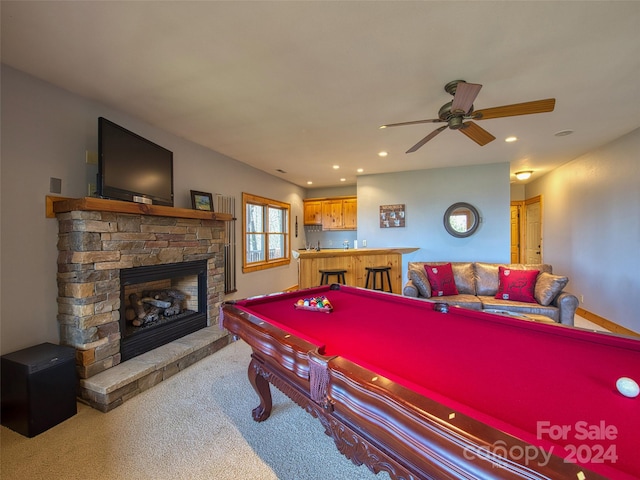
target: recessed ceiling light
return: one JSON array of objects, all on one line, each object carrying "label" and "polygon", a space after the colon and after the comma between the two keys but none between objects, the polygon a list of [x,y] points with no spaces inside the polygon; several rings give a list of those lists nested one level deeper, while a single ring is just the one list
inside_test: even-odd
[{"label": "recessed ceiling light", "polygon": [[363,168],[358,168],[357,171],[358,173],[362,173],[364,170]]},{"label": "recessed ceiling light", "polygon": [[388,152],[384,151],[380,151],[378,154],[378,156],[382,157],[386,157],[388,154]]},{"label": "recessed ceiling light", "polygon": [[505,142],[510,143],[514,142],[518,140],[518,138],[514,136],[510,136],[506,138],[505,137]]},{"label": "recessed ceiling light", "polygon": [[346,180],[346,178],[340,178],[341,183],[342,182],[345,182]]},{"label": "recessed ceiling light", "polygon": [[307,181],[308,186],[309,185],[313,184],[313,182],[311,181]]},{"label": "recessed ceiling light", "polygon": [[336,170],[340,168],[340,166],[338,165],[333,165],[333,169],[337,169]]},{"label": "recessed ceiling light", "polygon": [[572,130],[566,129],[568,130],[563,130],[559,131],[554,134],[555,136],[560,137],[570,135],[575,132]]},{"label": "recessed ceiling light", "polygon": [[384,129],[388,127],[386,125],[382,125],[378,128],[380,129]]}]

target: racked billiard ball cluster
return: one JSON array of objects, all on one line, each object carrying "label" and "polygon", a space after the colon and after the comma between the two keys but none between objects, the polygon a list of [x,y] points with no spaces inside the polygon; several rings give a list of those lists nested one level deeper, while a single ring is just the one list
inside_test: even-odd
[{"label": "racked billiard ball cluster", "polygon": [[324,296],[315,297],[300,299],[295,303],[295,307],[301,309],[321,311],[326,312],[330,312],[333,308],[329,300]]}]

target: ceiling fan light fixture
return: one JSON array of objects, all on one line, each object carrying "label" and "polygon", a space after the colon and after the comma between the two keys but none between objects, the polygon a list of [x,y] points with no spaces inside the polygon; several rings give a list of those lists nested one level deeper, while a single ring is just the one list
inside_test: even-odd
[{"label": "ceiling fan light fixture", "polygon": [[430,133],[408,150],[406,154],[415,152],[445,129],[458,130],[479,145],[483,146],[495,140],[494,136],[470,120],[482,120],[552,112],[555,107],[555,99],[552,98],[488,108],[475,111],[473,103],[482,88],[482,84],[472,84],[459,79],[445,84],[445,91],[454,97],[452,101],[443,105],[437,113],[439,118],[387,124],[382,127],[390,127],[414,125],[429,123],[446,123],[447,125],[438,128]]},{"label": "ceiling fan light fixture", "polygon": [[516,178],[521,181],[526,180],[530,178],[533,172],[529,170],[527,171],[520,171],[515,173]]}]

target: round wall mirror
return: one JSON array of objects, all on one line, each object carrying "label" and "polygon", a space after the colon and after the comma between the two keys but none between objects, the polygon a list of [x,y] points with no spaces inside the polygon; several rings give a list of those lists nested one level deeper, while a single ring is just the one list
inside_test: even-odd
[{"label": "round wall mirror", "polygon": [[446,231],[454,237],[467,237],[473,234],[478,228],[480,218],[477,209],[468,203],[460,202],[452,205],[445,212],[443,221]]}]

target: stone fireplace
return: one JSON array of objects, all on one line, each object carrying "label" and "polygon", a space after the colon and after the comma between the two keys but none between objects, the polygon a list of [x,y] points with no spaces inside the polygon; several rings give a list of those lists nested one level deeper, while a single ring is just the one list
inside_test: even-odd
[{"label": "stone fireplace", "polygon": [[[61,344],[76,348],[76,366],[80,379],[80,396],[92,404],[96,403],[96,394],[88,386],[93,382],[81,380],[104,377],[120,364],[175,340],[209,326],[217,325],[220,304],[224,298],[224,269],[223,246],[225,221],[231,220],[231,215],[185,209],[137,204],[93,198],[50,200],[50,214],[55,214],[59,224],[58,251],[58,317]],[[136,330],[127,319],[128,298],[136,288],[140,291],[162,289],[179,291],[187,313],[186,318],[169,318],[163,322],[155,321]],[[124,400],[98,398],[99,408],[105,411]],[[119,379],[117,389],[125,387]],[[108,397],[112,392],[98,393]]]}]

